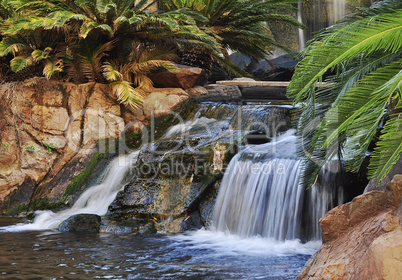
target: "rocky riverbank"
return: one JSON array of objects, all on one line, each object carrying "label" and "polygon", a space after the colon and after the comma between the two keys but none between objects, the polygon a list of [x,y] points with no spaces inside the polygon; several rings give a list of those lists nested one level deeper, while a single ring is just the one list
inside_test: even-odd
[{"label": "rocky riverbank", "polygon": [[317,252],[306,264],[303,270],[296,279],[374,279],[398,280],[402,274],[402,175],[396,175],[383,191],[371,191],[355,198],[351,202],[338,206],[327,213],[320,221],[323,233],[323,244]]}]

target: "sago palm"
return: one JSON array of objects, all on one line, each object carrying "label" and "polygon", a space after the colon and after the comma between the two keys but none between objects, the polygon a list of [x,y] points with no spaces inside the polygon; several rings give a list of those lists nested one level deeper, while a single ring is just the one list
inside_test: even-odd
[{"label": "sago palm", "polygon": [[201,14],[206,19],[197,21],[197,25],[208,34],[215,37],[220,46],[219,50],[211,53],[215,60],[221,61],[231,70],[235,72],[239,69],[229,62],[227,50],[238,51],[254,59],[264,58],[274,46],[290,51],[285,47],[279,44],[272,38],[271,33],[266,23],[269,22],[280,22],[289,24],[301,28],[305,27],[291,16],[281,12],[286,11],[294,12],[298,9],[291,4],[298,3],[298,0],[214,0],[161,0],[159,6],[165,11],[171,11],[184,8]]},{"label": "sago palm", "polygon": [[[1,30],[5,38],[0,44],[0,55],[14,54],[15,58],[11,62],[14,71],[18,71],[42,60],[45,61],[44,74],[50,78],[56,71],[67,70],[66,78],[76,82],[96,81],[101,82],[110,82],[113,90],[122,102],[135,106],[139,104],[142,91],[148,84],[140,85],[147,80],[143,76],[143,72],[136,71],[137,68],[148,69],[159,67],[172,68],[171,55],[161,50],[175,48],[188,41],[213,48],[216,43],[214,39],[197,28],[182,22],[191,22],[192,18],[188,15],[175,12],[160,15],[149,11],[149,4],[144,0],[138,2],[126,0],[84,1],[45,0],[34,1],[20,0],[12,2],[14,11],[22,11],[26,16],[25,18],[15,17],[10,18],[2,24]],[[37,31],[50,33],[56,37],[55,45],[58,51],[52,46],[45,46],[21,41]],[[129,73],[121,73],[120,77],[125,77],[124,80],[110,80],[110,74],[102,72],[113,64],[116,72],[120,69],[130,69]],[[147,55],[151,60],[136,60],[132,54],[136,49],[146,47]],[[131,83],[134,79],[141,83]],[[132,66],[139,63],[143,65]]]},{"label": "sago palm", "polygon": [[[376,141],[376,146],[372,152],[368,174],[369,178],[377,178],[381,181],[401,156],[402,152],[402,12],[402,2],[393,0],[378,1],[370,8],[363,9],[352,15],[348,16],[338,23],[317,35],[307,48],[301,61],[297,67],[286,94],[296,103],[300,103],[301,115],[298,123],[302,144],[302,153],[306,158],[303,182],[305,186],[312,186],[318,173],[325,163],[336,158],[341,159],[346,170],[358,171],[368,151],[370,144]],[[377,140],[382,121],[386,121]],[[325,77],[331,71],[331,76]],[[319,85],[322,81],[328,83]]]}]

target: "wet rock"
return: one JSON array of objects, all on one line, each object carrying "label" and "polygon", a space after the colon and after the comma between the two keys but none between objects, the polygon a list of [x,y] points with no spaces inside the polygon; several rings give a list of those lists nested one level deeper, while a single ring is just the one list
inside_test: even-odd
[{"label": "wet rock", "polygon": [[78,214],[70,217],[62,222],[59,226],[58,230],[62,232],[89,232],[96,233],[100,231],[101,221],[101,217],[97,215],[93,214]]},{"label": "wet rock", "polygon": [[238,86],[230,86],[218,84],[210,84],[205,86],[206,87],[204,88],[208,90],[208,95],[211,96],[226,96],[234,98],[239,98],[241,97],[241,93]]},{"label": "wet rock", "polygon": [[30,177],[23,174],[22,182],[10,189],[9,189],[0,205],[0,211],[4,211],[11,208],[19,205],[28,204],[32,195],[36,182]]},{"label": "wet rock", "polygon": [[212,225],[214,209],[215,204],[219,189],[221,181],[222,180],[217,180],[210,189],[206,196],[205,197],[201,202],[199,206],[200,220],[202,226],[208,228]]},{"label": "wet rock", "polygon": [[206,75],[205,70],[197,67],[188,66],[184,65],[177,65],[177,69],[173,71],[163,71],[152,75],[151,78],[154,83],[157,87],[167,88],[172,87],[179,87],[184,89],[188,89],[198,85],[203,85],[206,81]]},{"label": "wet rock", "polygon": [[323,244],[319,250],[306,264],[302,271],[296,279],[369,279],[378,280],[383,279],[398,280],[402,274],[402,175],[396,175],[384,191],[372,191],[357,197],[351,202],[337,207],[328,212],[320,221],[323,233]]},{"label": "wet rock", "polygon": [[157,228],[156,230],[155,224],[154,222],[150,222],[145,225],[140,227],[138,231],[138,234],[153,234],[157,233]]},{"label": "wet rock", "polygon": [[[200,228],[204,223],[201,219],[208,220],[211,215],[211,209],[213,202],[205,204],[206,199],[214,199],[215,195],[208,196],[210,189],[215,187],[215,181],[222,176],[225,167],[233,155],[227,149],[231,146],[226,143],[218,143],[209,145],[191,152],[187,151],[185,146],[170,152],[171,145],[176,146],[176,141],[169,140],[157,143],[150,149],[141,151],[138,161],[138,173],[118,195],[109,208],[108,218],[127,220],[149,218],[155,218],[158,222],[158,229],[166,231],[179,231]],[[210,216],[205,218],[200,216],[200,206],[203,202],[203,212]]]}]

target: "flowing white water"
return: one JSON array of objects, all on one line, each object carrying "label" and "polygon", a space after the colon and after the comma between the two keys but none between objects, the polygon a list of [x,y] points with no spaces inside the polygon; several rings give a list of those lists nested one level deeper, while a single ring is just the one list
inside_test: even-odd
[{"label": "flowing white water", "polygon": [[106,214],[109,206],[113,201],[118,193],[123,187],[122,182],[125,175],[131,166],[136,162],[139,152],[138,150],[128,155],[115,158],[109,165],[108,170],[104,179],[101,183],[86,190],[78,199],[71,208],[55,213],[49,210],[35,212],[36,216],[33,222],[29,224],[21,224],[0,228],[0,231],[13,231],[36,230],[54,229],[58,227],[61,222],[73,215],[86,213],[87,214],[96,214],[101,216]]},{"label": "flowing white water", "polygon": [[346,0],[312,0],[308,1],[299,1],[297,19],[301,22],[307,26],[307,30],[298,30],[299,40],[299,51],[303,50],[305,46],[307,41],[311,39],[315,33],[319,31],[332,25],[341,18],[347,13],[347,5]]},{"label": "flowing white water", "polygon": [[[140,150],[138,150],[126,156],[121,156],[116,158],[109,164],[107,173],[103,180],[100,184],[91,187],[81,194],[81,195],[71,208],[55,213],[49,210],[35,212],[36,216],[32,223],[28,224],[21,224],[0,228],[0,231],[9,231],[7,232],[17,231],[56,229],[65,219],[77,214],[96,214],[101,216],[106,214],[109,206],[113,201],[118,193],[123,187],[123,181],[124,177],[131,167],[136,163]],[[168,138],[183,134],[197,126],[209,128],[209,124],[217,120],[201,117],[201,111],[198,111],[193,119],[184,123],[172,126],[162,138]]]},{"label": "flowing white water", "polygon": [[[305,49],[306,45],[306,40],[304,32],[304,30],[299,28],[298,31],[298,35],[299,35],[298,39],[299,43],[299,51],[301,51]],[[297,19],[299,22],[303,22],[302,9],[302,2],[299,2],[298,5]]]},{"label": "flowing white water", "polygon": [[333,0],[330,6],[329,11],[329,24],[331,25],[341,18],[343,16],[346,14],[346,0]]},{"label": "flowing white water", "polygon": [[321,241],[312,241],[305,243],[303,243],[296,239],[292,240],[279,241],[272,238],[264,238],[260,236],[256,236],[245,238],[232,234],[211,230],[202,229],[198,231],[187,232],[186,234],[175,235],[170,238],[181,243],[185,243],[188,247],[186,248],[203,250],[214,249],[214,257],[236,256],[240,255],[269,257],[270,256],[282,256],[300,254],[312,255],[321,245]]},{"label": "flowing white water", "polygon": [[223,178],[215,206],[214,226],[217,231],[230,233],[243,237],[259,236],[275,240],[292,240],[302,238],[306,240],[320,240],[320,229],[317,221],[334,205],[334,196],[338,196],[325,188],[318,185],[309,190],[305,190],[299,183],[299,177],[301,166],[301,159],[296,157],[296,136],[293,135],[294,131],[290,131],[275,141],[264,145],[252,146],[236,155],[231,161]]}]

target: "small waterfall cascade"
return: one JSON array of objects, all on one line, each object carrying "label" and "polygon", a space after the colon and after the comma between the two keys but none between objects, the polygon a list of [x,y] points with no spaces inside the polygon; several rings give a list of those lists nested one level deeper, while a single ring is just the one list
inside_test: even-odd
[{"label": "small waterfall cascade", "polygon": [[[305,34],[303,30],[299,28],[298,31],[299,50],[300,52],[304,50],[306,46],[306,41]],[[302,2],[299,2],[298,5],[297,19],[299,22],[303,22],[302,9]]]},{"label": "small waterfall cascade", "polygon": [[109,206],[115,198],[118,192],[122,189],[123,185],[124,177],[131,167],[137,160],[139,151],[136,151],[128,155],[115,158],[108,166],[108,170],[103,180],[97,185],[91,187],[81,194],[81,195],[71,208],[55,213],[49,210],[34,212],[37,214],[32,224],[19,224],[5,228],[5,230],[10,231],[35,230],[54,229],[58,227],[60,223],[71,216],[78,214],[96,214],[101,216],[106,214]]},{"label": "small waterfall cascade", "polygon": [[[231,161],[223,178],[215,206],[214,226],[217,231],[226,232],[243,237],[259,236],[279,240],[291,240],[295,239],[312,240],[320,240],[321,235],[318,220],[330,209],[342,201],[342,195],[332,194],[331,189],[327,189],[324,184],[314,186],[311,190],[306,190],[299,184],[298,179],[300,174],[302,159],[296,157],[296,137],[292,129],[272,142],[257,146],[250,146],[235,156]],[[324,174],[324,181],[331,180],[331,171]]]},{"label": "small waterfall cascade", "polygon": [[348,0],[310,0],[308,1],[303,1],[299,2],[298,7],[299,11],[298,12],[297,19],[305,25],[307,26],[307,30],[298,30],[299,40],[299,49],[300,51],[304,49],[307,41],[311,39],[316,32],[332,25],[346,14],[353,12],[353,6],[370,6],[375,0],[358,0],[354,1]]},{"label": "small waterfall cascade", "polygon": [[337,21],[339,19],[346,14],[346,0],[335,0],[337,1],[333,1],[330,3],[329,12],[329,24],[331,25]]}]

